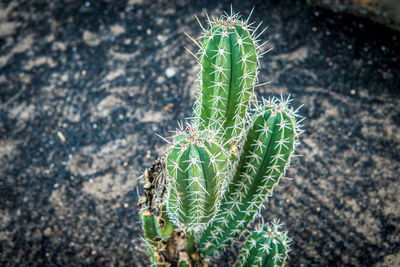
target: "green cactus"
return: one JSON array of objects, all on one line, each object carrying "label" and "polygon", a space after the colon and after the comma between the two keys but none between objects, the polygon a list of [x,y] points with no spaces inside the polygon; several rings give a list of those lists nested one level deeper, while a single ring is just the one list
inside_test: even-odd
[{"label": "green cactus", "polygon": [[240,20],[238,15],[226,16],[209,23],[211,28],[203,33],[203,42],[199,49],[201,71],[199,76],[200,84],[194,110],[194,122],[199,125],[200,130],[209,129],[223,129],[220,133],[223,144],[232,145],[236,144],[239,139],[245,124],[245,116],[251,96],[252,96],[257,73],[258,60],[257,55],[257,47],[253,37],[251,27],[244,21]]},{"label": "green cactus", "polygon": [[169,177],[167,207],[169,216],[172,222],[180,228],[189,232],[193,231],[198,232],[206,227],[208,223],[216,214],[227,180],[227,172],[228,166],[226,153],[222,146],[215,140],[216,136],[216,132],[208,130],[200,131],[193,125],[190,125],[187,132],[182,130],[173,137],[173,141],[168,153],[166,164]]},{"label": "green cactus", "polygon": [[283,266],[286,260],[288,254],[290,241],[287,236],[287,232],[283,232],[279,231],[280,226],[278,222],[275,221],[271,224],[263,224],[257,225],[255,231],[248,236],[245,243],[240,252],[238,261],[234,264],[238,267],[251,267],[255,266],[274,267]]},{"label": "green cactus", "polygon": [[[160,166],[156,171],[158,184],[149,186],[146,178],[147,191],[139,203],[145,236],[152,262],[156,266],[206,266],[208,257],[215,255],[238,239],[255,219],[267,197],[272,195],[273,189],[285,172],[295,149],[300,131],[297,112],[289,106],[291,100],[273,98],[252,104],[253,108],[249,108],[257,78],[259,56],[258,49],[258,41],[251,26],[238,15],[232,13],[209,22],[209,29],[205,30],[201,44],[192,38],[200,48],[200,56],[199,61],[201,69],[199,75],[200,85],[193,111],[192,119],[185,128],[181,127],[168,141],[170,145],[163,160],[158,162]],[[274,223],[258,229],[247,240],[236,266],[283,266],[288,251],[286,233],[278,232],[278,225]],[[173,256],[166,255],[166,251],[172,251]]]},{"label": "green cactus", "polygon": [[297,132],[296,123],[296,117],[294,111],[288,107],[286,101],[278,101],[277,99],[263,100],[262,105],[256,107],[251,123],[248,128],[246,135],[246,139],[242,145],[237,166],[236,171],[222,202],[217,217],[202,234],[199,240],[200,245],[206,255],[211,255],[216,251],[224,248],[238,237],[252,220],[258,212],[267,195],[272,194],[272,189],[278,182],[288,165],[291,156],[294,150]]}]

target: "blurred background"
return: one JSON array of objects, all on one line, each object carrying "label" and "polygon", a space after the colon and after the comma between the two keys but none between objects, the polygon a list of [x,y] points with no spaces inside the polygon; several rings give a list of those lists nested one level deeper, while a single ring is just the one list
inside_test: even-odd
[{"label": "blurred background", "polygon": [[[167,136],[177,127],[177,122],[191,115],[197,70],[195,60],[184,48],[196,51],[196,46],[184,35],[200,36],[201,30],[194,15],[206,24],[206,13],[217,17],[230,10],[231,1],[150,1],[140,0],[118,1],[74,1],[15,0],[0,2],[0,266],[148,266],[136,205],[142,185],[139,177],[163,151],[165,144],[156,134]],[[263,50],[274,48],[261,59],[260,82],[272,81],[269,85],[256,88],[258,98],[291,94],[294,106],[304,105],[300,113],[307,118],[298,151],[302,156],[295,159],[287,175],[290,179],[283,179],[262,213],[266,221],[279,218],[293,240],[288,266],[400,266],[400,61],[399,2],[395,0],[312,1],[277,0],[273,1],[232,1],[233,9],[247,18],[251,9],[255,7],[251,20],[269,27],[259,38],[270,41]],[[229,266],[230,255],[219,260],[220,266]]]}]

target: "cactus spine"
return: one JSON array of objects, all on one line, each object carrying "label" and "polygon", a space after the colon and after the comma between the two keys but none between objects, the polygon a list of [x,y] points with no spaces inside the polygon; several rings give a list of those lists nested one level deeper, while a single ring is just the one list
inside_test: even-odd
[{"label": "cactus spine", "polygon": [[[253,108],[249,109],[257,77],[259,56],[258,51],[259,46],[255,31],[246,21],[241,20],[239,14],[230,14],[209,22],[209,30],[204,30],[202,44],[191,38],[200,48],[198,60],[200,65],[199,84],[192,119],[185,128],[181,127],[169,141],[170,145],[162,165],[164,169],[161,176],[165,178],[165,182],[146,195],[151,200],[145,199],[140,203],[157,203],[156,213],[151,208],[142,210],[143,227],[153,264],[157,266],[205,266],[206,262],[203,257],[215,255],[238,239],[255,219],[266,198],[272,194],[274,187],[285,173],[297,143],[297,136],[301,133],[297,113],[289,105],[290,100],[273,98],[253,104]],[[286,234],[278,231],[279,225],[275,224],[260,226],[249,236],[236,266],[283,266],[286,257],[288,240]],[[175,241],[181,239],[179,251],[172,249]],[[165,252],[170,250],[180,257],[166,257]],[[158,194],[159,190],[166,191],[165,195]]]}]

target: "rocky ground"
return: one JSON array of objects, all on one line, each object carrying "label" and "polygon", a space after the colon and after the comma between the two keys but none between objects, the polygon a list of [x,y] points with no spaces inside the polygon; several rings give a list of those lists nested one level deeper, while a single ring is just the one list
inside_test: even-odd
[{"label": "rocky ground", "polygon": [[[13,0],[0,2],[0,266],[147,266],[148,262],[141,235],[136,206],[141,185],[138,177],[162,152],[165,145],[155,133],[165,136],[183,119],[191,114],[196,68],[195,61],[183,47],[195,50],[195,46],[183,33],[198,36],[201,30],[193,15],[206,22],[205,12],[217,16],[230,9],[230,1],[203,1],[196,3],[185,1],[24,1]],[[303,1],[233,1],[233,8],[246,16],[255,5],[253,20],[270,26],[260,37],[271,42],[264,49],[275,48],[261,60],[260,82],[272,82],[256,89],[258,96],[291,95],[295,106],[304,105],[300,112],[307,118],[298,151],[302,156],[295,159],[286,179],[282,181],[263,213],[266,220],[280,217],[293,240],[289,266],[400,266],[400,260],[400,34],[366,20],[348,15],[341,15],[306,5]],[[219,260],[221,266],[227,266],[230,259],[226,257]]]}]

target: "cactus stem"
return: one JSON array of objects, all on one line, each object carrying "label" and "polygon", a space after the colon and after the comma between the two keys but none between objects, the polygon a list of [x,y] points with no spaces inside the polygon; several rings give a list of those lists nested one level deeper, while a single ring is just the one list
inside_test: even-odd
[{"label": "cactus stem", "polygon": [[[256,220],[264,206],[264,201],[273,194],[273,190],[284,176],[296,147],[298,135],[303,132],[300,128],[302,120],[298,115],[298,109],[294,110],[287,105],[291,102],[290,97],[257,100],[254,94],[254,88],[265,85],[271,82],[258,83],[259,59],[271,49],[258,53],[269,41],[263,42],[258,39],[269,27],[262,28],[262,24],[248,23],[254,7],[245,21],[238,13],[234,13],[231,5],[230,14],[226,13],[217,19],[206,14],[208,26],[204,28],[197,15],[195,17],[202,30],[201,41],[185,33],[188,37],[199,49],[196,54],[185,48],[198,62],[199,73],[195,81],[199,82],[195,92],[197,97],[193,110],[193,116],[189,121],[179,122],[172,138],[159,137],[169,144],[163,167],[162,192],[167,197],[155,203],[157,208],[154,215],[152,209],[141,209],[141,217],[144,223],[145,240],[149,247],[149,253],[154,263],[161,266],[169,260],[165,253],[168,245],[177,246],[174,240],[178,237],[182,238],[184,250],[174,266],[204,266],[198,264],[206,256],[215,255],[217,251],[225,249],[239,238],[245,236],[246,228],[250,223]],[[260,226],[248,237],[237,265],[244,266],[283,266],[288,250],[286,233],[278,232],[279,225],[275,220],[272,224]],[[153,187],[152,183],[146,183],[144,196],[161,195],[156,191],[148,191]],[[155,206],[145,198],[139,202],[148,207]]]}]

